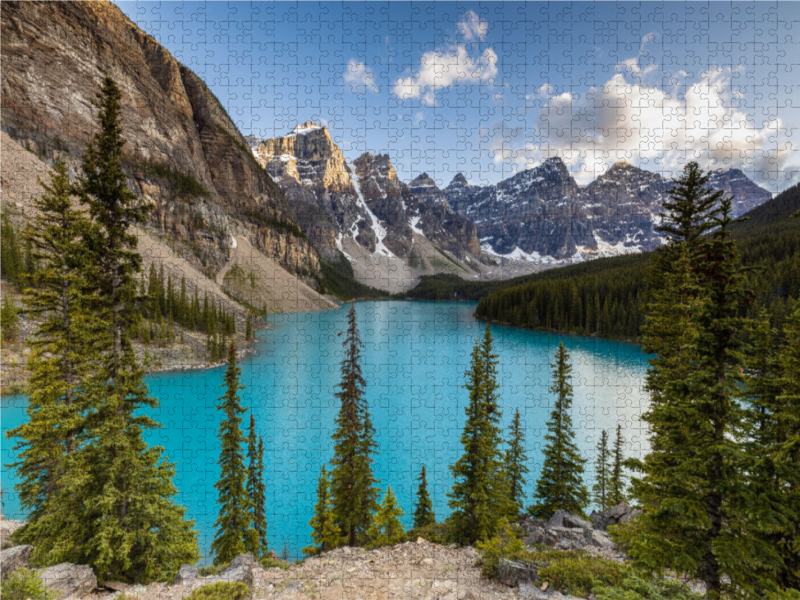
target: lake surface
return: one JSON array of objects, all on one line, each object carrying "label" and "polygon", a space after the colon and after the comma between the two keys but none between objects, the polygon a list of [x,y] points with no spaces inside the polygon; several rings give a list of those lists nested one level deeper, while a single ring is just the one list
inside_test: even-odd
[{"label": "lake surface", "polygon": [[[382,489],[391,484],[405,513],[404,524],[411,526],[416,477],[425,463],[435,512],[440,520],[448,514],[447,495],[453,481],[448,468],[461,453],[460,437],[468,397],[463,385],[472,347],[486,325],[473,318],[475,303],[457,302],[378,301],[356,303],[360,332],[364,343],[364,375],[379,448],[374,467]],[[332,458],[331,433],[338,407],[333,391],[339,380],[339,368],[348,304],[338,310],[269,316],[273,328],[260,332],[255,354],[248,355],[242,366],[243,404],[253,412],[265,447],[269,547],[280,553],[285,544],[294,559],[310,541],[309,520],[312,514],[320,465]],[[519,407],[526,430],[529,461],[528,494],[532,493],[541,463],[541,450],[553,397],[548,392],[552,357],[562,339],[571,354],[575,398],[572,415],[579,446],[589,461],[586,479],[591,479],[595,445],[602,429],[611,431],[621,422],[626,440],[626,456],[639,456],[646,448],[646,435],[639,418],[647,403],[643,385],[647,359],[635,344],[575,336],[566,336],[492,325],[499,360],[500,395],[505,429]],[[202,553],[208,553],[214,533],[218,448],[217,433],[220,415],[214,406],[221,395],[224,367],[199,371],[162,373],[147,376],[147,382],[161,406],[150,413],[164,426],[148,436],[150,443],[162,445],[171,461],[176,462],[177,499],[196,521]],[[12,460],[11,444],[4,433],[26,419],[23,396],[2,397],[2,465]],[[14,479],[4,465],[1,485],[6,491],[3,512],[7,518],[23,518],[13,491]]]}]

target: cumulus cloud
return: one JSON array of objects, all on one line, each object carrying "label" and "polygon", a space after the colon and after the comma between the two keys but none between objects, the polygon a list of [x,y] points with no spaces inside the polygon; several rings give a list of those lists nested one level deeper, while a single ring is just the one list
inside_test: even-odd
[{"label": "cumulus cloud", "polygon": [[465,41],[478,40],[483,41],[488,33],[489,23],[471,9],[462,15],[457,24],[457,31],[462,36]]},{"label": "cumulus cloud", "polygon": [[420,98],[429,106],[435,105],[435,91],[450,87],[455,84],[464,85],[493,82],[497,74],[497,56],[492,48],[487,48],[477,57],[472,57],[464,44],[448,46],[445,50],[437,49],[422,54],[418,71],[410,76],[397,78],[394,87],[394,92],[401,100]]},{"label": "cumulus cloud", "polygon": [[721,67],[713,67],[699,75],[698,80],[669,87],[643,85],[641,78],[650,69],[634,68],[626,61],[624,70],[612,76],[604,85],[590,87],[584,95],[568,92],[559,93],[545,84],[539,90],[539,109],[529,115],[536,121],[523,132],[495,134],[489,148],[496,163],[508,162],[522,169],[531,167],[551,156],[559,155],[570,165],[579,183],[588,183],[618,160],[626,160],[643,168],[659,172],[668,177],[677,174],[686,162],[695,160],[705,168],[741,168],[762,181],[775,180],[796,154],[781,119],[767,117],[757,123],[751,109],[742,108],[741,93],[734,83],[735,71]]},{"label": "cumulus cloud", "polygon": [[363,62],[359,62],[351,58],[348,62],[345,70],[343,74],[343,79],[345,84],[349,85],[353,93],[359,93],[369,91],[375,94],[379,94],[379,89],[375,82],[375,76],[373,71]]}]

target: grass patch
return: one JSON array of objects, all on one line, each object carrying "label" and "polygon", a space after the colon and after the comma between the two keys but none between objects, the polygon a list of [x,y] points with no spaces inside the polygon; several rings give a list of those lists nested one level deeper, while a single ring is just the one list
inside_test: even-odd
[{"label": "grass patch", "polygon": [[246,584],[238,582],[234,583],[224,582],[219,582],[203,586],[192,592],[187,598],[187,600],[246,600],[250,595],[250,590]]},{"label": "grass patch", "polygon": [[54,600],[58,595],[57,593],[48,589],[42,581],[40,576],[36,571],[25,568],[20,568],[15,571],[3,581],[0,587],[0,595],[5,600]]}]

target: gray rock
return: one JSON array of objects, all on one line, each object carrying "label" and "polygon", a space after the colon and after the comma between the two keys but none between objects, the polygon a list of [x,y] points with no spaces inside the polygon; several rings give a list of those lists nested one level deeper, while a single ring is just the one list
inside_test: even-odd
[{"label": "gray rock", "polygon": [[9,539],[17,529],[25,525],[26,521],[5,519],[0,516],[0,549],[12,546]]},{"label": "gray rock", "polygon": [[591,514],[592,526],[596,529],[605,530],[610,526],[628,522],[635,518],[641,514],[641,510],[631,508],[627,503],[623,502],[606,511],[594,512]]},{"label": "gray rock", "polygon": [[551,528],[557,527],[572,528],[582,528],[591,527],[591,523],[575,515],[564,510],[558,510],[550,519],[547,523],[547,526]]},{"label": "gray rock", "polygon": [[252,588],[254,584],[254,577],[253,570],[261,565],[252,553],[246,553],[236,556],[231,562],[222,572],[218,577],[220,581],[244,583]]},{"label": "gray rock", "polygon": [[28,566],[29,557],[33,549],[31,545],[24,545],[20,546],[16,546],[0,551],[0,579],[4,579],[17,569]]},{"label": "gray rock", "polygon": [[533,583],[538,581],[538,567],[532,564],[518,561],[511,561],[501,557],[498,566],[498,577],[501,583],[510,587],[517,587],[522,583]]},{"label": "gray rock", "polygon": [[580,600],[572,595],[565,595],[557,591],[553,590],[542,591],[540,588],[527,584],[520,584],[518,591],[518,597],[522,600]]},{"label": "gray rock", "polygon": [[173,582],[173,585],[181,585],[187,582],[199,578],[199,571],[195,566],[186,564],[180,567]]},{"label": "gray rock", "polygon": [[81,597],[93,591],[97,586],[97,579],[90,566],[84,565],[76,565],[69,563],[62,563],[42,570],[39,573],[43,583],[52,590],[58,593],[57,599],[72,597]]}]

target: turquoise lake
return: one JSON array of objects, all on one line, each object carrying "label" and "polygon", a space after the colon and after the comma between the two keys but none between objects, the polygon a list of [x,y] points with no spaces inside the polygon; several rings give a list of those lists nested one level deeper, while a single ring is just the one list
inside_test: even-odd
[{"label": "turquoise lake", "polygon": [[[486,325],[473,318],[475,303],[457,302],[378,301],[356,303],[361,336],[364,342],[364,376],[368,383],[367,395],[380,446],[374,468],[383,490],[390,484],[406,514],[405,525],[411,526],[416,478],[423,463],[427,467],[431,494],[438,520],[448,515],[447,494],[453,481],[448,468],[461,453],[460,437],[467,394],[463,384],[472,346]],[[332,457],[330,436],[338,407],[333,391],[339,379],[339,365],[348,304],[339,310],[271,315],[271,329],[259,331],[259,342],[242,363],[243,403],[252,411],[265,444],[265,474],[270,548],[280,553],[285,545],[294,559],[310,541],[310,526],[320,466]],[[499,373],[503,423],[507,427],[516,408],[520,409],[526,430],[529,461],[528,494],[532,493],[541,461],[541,450],[552,401],[549,364],[560,340],[570,350],[573,367],[574,400],[572,415],[580,448],[588,460],[587,483],[591,484],[595,445],[602,429],[611,431],[621,422],[626,440],[626,456],[640,456],[646,448],[646,434],[639,419],[648,399],[643,389],[647,362],[638,345],[595,338],[559,335],[492,325],[500,362]],[[151,414],[163,427],[147,436],[151,443],[163,446],[170,460],[176,462],[177,499],[196,521],[201,551],[207,554],[214,534],[218,448],[216,435],[220,416],[214,407],[220,395],[224,367],[198,371],[160,373],[147,376],[150,391],[161,403]],[[13,491],[14,478],[5,466],[12,458],[12,444],[4,434],[25,419],[25,399],[19,395],[2,397],[2,487],[5,491],[3,514],[8,518],[23,518]]]}]

